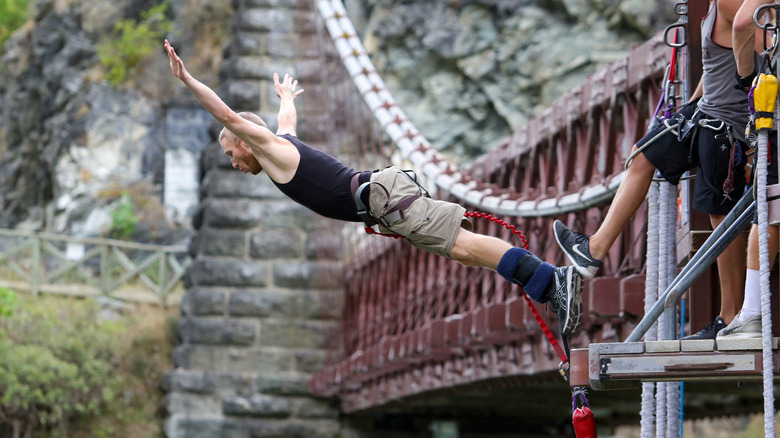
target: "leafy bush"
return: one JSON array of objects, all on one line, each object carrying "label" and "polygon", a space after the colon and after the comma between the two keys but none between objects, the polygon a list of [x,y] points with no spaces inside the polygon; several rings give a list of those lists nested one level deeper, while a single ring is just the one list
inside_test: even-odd
[{"label": "leafy bush", "polygon": [[112,223],[110,233],[113,237],[124,238],[130,237],[134,231],[139,221],[138,217],[134,212],[132,199],[128,191],[123,192],[118,204],[110,213]]},{"label": "leafy bush", "polygon": [[79,437],[101,437],[145,438],[162,436],[160,379],[165,372],[171,369],[170,354],[175,324],[172,312],[154,308],[136,308],[107,320],[101,317],[101,310],[94,300],[58,298],[43,295],[37,298],[23,296],[19,300],[19,306],[10,316],[0,318],[0,425],[13,424],[15,436],[34,436],[42,438]]},{"label": "leafy bush", "polygon": [[108,76],[109,84],[116,86],[124,82],[128,73],[133,70],[147,57],[160,47],[161,42],[164,36],[173,29],[173,23],[166,16],[168,4],[163,3],[142,12],[140,21],[129,19],[120,20],[115,26],[114,31],[115,35],[108,38],[97,47],[99,57],[103,65],[109,69]]},{"label": "leafy bush", "polygon": [[15,292],[7,288],[0,287],[0,317],[4,317],[11,316],[16,308],[18,304],[18,298]]},{"label": "leafy bush", "polygon": [[28,6],[32,0],[0,0],[0,52],[2,52],[2,47],[7,39],[20,27],[28,20]]},{"label": "leafy bush", "polygon": [[[128,218],[132,221],[138,219],[132,229],[128,228],[124,235],[137,242],[162,244],[167,243],[165,239],[170,231],[170,227],[165,214],[165,209],[161,201],[159,191],[149,181],[138,181],[125,186],[113,184],[105,187],[98,192],[98,197],[107,201],[125,198],[125,203],[132,203],[132,214],[126,206],[123,212],[117,212],[117,225],[121,225],[124,221],[119,219],[123,217]],[[111,224],[105,234],[119,238],[123,238],[121,232]]]},{"label": "leafy bush", "polygon": [[40,427],[50,427],[73,417],[98,414],[120,391],[120,382],[113,372],[115,366],[114,339],[124,329],[120,323],[101,321],[97,317],[99,309],[93,301],[56,300],[56,302],[31,300],[8,317],[0,319],[0,421],[13,423],[18,433]]}]

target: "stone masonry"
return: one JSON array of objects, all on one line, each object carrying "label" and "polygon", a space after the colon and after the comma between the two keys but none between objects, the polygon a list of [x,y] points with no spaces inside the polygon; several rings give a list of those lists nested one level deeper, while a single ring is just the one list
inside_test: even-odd
[{"label": "stone masonry", "polygon": [[[254,437],[339,437],[338,406],[310,397],[307,386],[312,374],[320,369],[326,350],[325,341],[338,331],[343,299],[341,273],[332,233],[327,230],[332,221],[322,219],[283,196],[265,175],[254,176],[235,171],[216,140],[205,149],[202,159],[201,202],[193,224],[197,232],[190,249],[194,262],[185,279],[186,293],[182,303],[182,316],[178,329],[179,343],[174,354],[175,370],[165,377],[166,435],[173,438]],[[299,40],[314,28],[312,3],[289,0],[235,0],[234,34],[227,48],[222,74],[224,87],[217,92],[235,109],[257,112],[275,130],[278,101],[273,89],[272,74],[290,72],[295,78],[307,78],[307,92],[314,76],[307,68],[306,45]],[[299,136],[306,138],[302,133],[308,115],[299,102]]]}]

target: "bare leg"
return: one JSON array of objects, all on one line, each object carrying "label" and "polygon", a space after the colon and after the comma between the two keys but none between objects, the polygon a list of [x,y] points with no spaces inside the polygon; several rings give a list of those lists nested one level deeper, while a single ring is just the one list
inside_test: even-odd
[{"label": "bare leg", "polygon": [[[760,270],[760,268],[758,234],[758,224],[753,224],[750,233],[748,247],[748,251],[747,268],[754,270]],[[768,226],[769,236],[769,256],[770,264],[773,263],[778,252],[778,248],[779,244],[778,239],[778,226]]]},{"label": "bare leg", "polygon": [[[721,294],[721,305],[720,316],[727,324],[731,322],[742,307],[743,295],[745,280],[745,273],[746,263],[744,254],[746,254],[746,246],[744,236],[738,236],[725,250],[717,259],[718,270],[720,282]],[[710,221],[713,228],[716,228],[723,220],[726,217],[722,215],[710,215]]]},{"label": "bare leg", "polygon": [[493,237],[471,232],[461,228],[458,235],[454,246],[450,254],[452,259],[462,264],[467,266],[488,268],[495,271],[502,257],[512,246],[503,240]]},{"label": "bare leg", "polygon": [[474,233],[461,228],[449,256],[454,260],[467,266],[488,268],[496,272],[505,255],[509,257],[504,263],[502,270],[499,274],[509,281],[522,286],[526,295],[537,302],[549,302],[558,319],[561,336],[567,336],[578,328],[582,320],[582,278],[573,267],[561,268],[554,268],[523,249],[514,247],[501,239]]},{"label": "bare leg", "polygon": [[644,201],[651,183],[656,168],[645,158],[644,154],[640,153],[632,160],[625,178],[621,183],[602,224],[596,232],[589,238],[589,247],[590,255],[599,260],[603,259],[625,226]]}]

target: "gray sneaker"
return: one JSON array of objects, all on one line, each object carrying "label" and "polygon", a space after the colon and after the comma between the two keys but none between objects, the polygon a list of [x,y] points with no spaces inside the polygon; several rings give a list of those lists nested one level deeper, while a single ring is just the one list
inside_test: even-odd
[{"label": "gray sneaker", "polygon": [[556,220],[553,225],[553,233],[559,245],[583,278],[593,278],[595,274],[603,265],[602,261],[594,258],[590,255],[589,248],[589,237],[569,230],[561,221]]},{"label": "gray sneaker", "polygon": [[701,330],[694,334],[682,338],[682,340],[689,340],[716,339],[716,337],[719,332],[727,327],[727,325],[721,317],[717,316],[715,320]]},{"label": "gray sneaker", "polygon": [[728,338],[736,339],[743,338],[760,338],[762,335],[762,320],[760,315],[751,316],[744,322],[739,320],[739,313],[728,326],[718,332],[717,339]]},{"label": "gray sneaker", "polygon": [[556,312],[561,336],[568,336],[579,328],[582,321],[582,304],[581,297],[583,286],[583,279],[573,266],[555,268],[552,280],[548,290],[548,301],[553,310]]}]

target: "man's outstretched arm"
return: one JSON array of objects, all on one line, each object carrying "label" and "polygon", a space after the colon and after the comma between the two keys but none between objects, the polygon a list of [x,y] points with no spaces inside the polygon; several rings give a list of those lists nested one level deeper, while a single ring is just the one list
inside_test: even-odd
[{"label": "man's outstretched arm", "polygon": [[304,91],[303,89],[297,89],[298,81],[293,79],[286,73],[283,80],[280,84],[278,74],[274,72],[273,77],[276,94],[281,99],[277,121],[278,125],[277,135],[288,134],[296,136],[297,120],[297,112],[294,103],[294,99]]},{"label": "man's outstretched arm", "polygon": [[201,104],[214,118],[247,143],[259,145],[269,142],[274,136],[270,131],[240,117],[220,99],[218,95],[206,85],[197,80],[187,72],[183,62],[166,38],[164,46],[168,54],[172,73],[183,82]]}]

